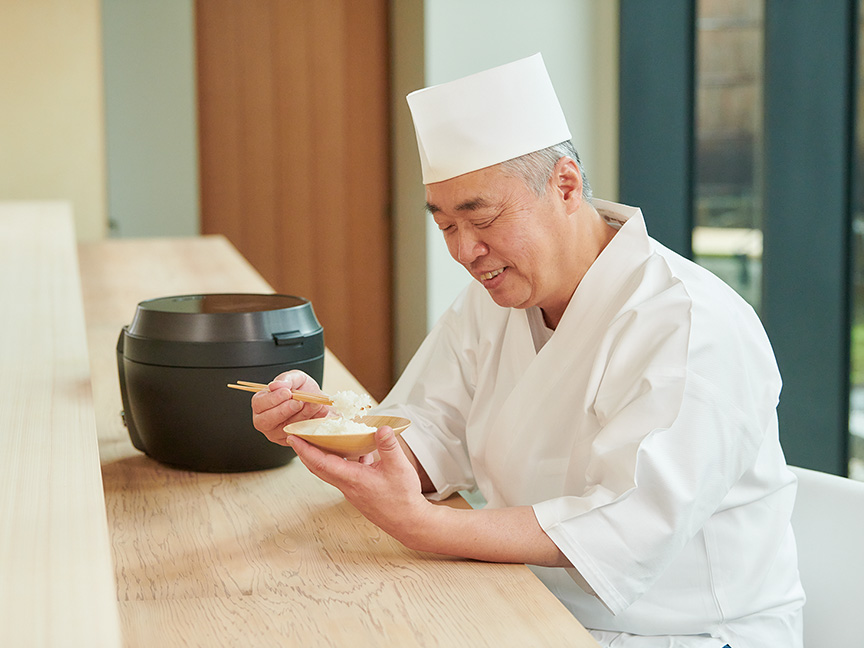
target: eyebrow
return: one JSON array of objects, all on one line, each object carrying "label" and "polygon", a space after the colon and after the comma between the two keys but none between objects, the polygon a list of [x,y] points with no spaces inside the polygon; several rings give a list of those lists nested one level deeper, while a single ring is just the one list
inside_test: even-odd
[{"label": "eyebrow", "polygon": [[[459,204],[455,208],[456,211],[474,211],[492,206],[484,197],[477,197],[465,201]],[[426,209],[431,215],[442,211],[440,207],[434,204],[426,202]]]}]

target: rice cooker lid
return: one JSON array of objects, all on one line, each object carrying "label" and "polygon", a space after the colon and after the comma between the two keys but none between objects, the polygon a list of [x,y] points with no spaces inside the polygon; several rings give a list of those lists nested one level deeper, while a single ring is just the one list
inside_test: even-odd
[{"label": "rice cooker lid", "polygon": [[140,302],[130,325],[124,328],[121,338],[125,357],[139,362],[177,366],[247,366],[282,363],[306,359],[323,354],[323,331],[308,300],[297,295],[226,293],[170,296]]}]

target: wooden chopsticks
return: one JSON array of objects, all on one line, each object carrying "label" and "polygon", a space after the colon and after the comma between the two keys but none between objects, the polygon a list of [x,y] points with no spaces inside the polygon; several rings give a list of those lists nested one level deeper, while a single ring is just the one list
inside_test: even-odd
[{"label": "wooden chopsticks", "polygon": [[[329,397],[323,394],[315,394],[299,391],[292,390],[292,399],[312,403],[328,405],[333,405],[333,400]],[[269,388],[267,384],[238,380],[236,384],[228,384],[227,387],[234,389],[252,392],[267,391]]]}]

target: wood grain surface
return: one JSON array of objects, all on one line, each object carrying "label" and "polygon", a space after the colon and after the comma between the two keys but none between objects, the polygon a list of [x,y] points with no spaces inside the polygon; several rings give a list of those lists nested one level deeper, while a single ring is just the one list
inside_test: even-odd
[{"label": "wood grain surface", "polygon": [[0,433],[0,646],[120,646],[120,627],[100,470],[82,302],[71,208],[63,203],[21,203],[0,203]]},{"label": "wood grain surface", "polygon": [[392,345],[390,166],[388,7],[387,0],[201,0],[195,3],[201,214],[202,234],[224,234],[278,292],[302,295],[315,303],[330,347],[376,398],[382,398],[393,384]]},{"label": "wood grain surface", "polygon": [[[376,646],[597,646],[589,634],[525,566],[482,563],[410,551],[367,521],[336,490],[314,477],[296,459],[284,467],[267,471],[227,474],[196,473],[165,467],[133,449],[120,417],[121,406],[114,349],[122,325],[128,324],[139,300],[160,296],[206,292],[269,292],[269,287],[222,236],[189,239],[107,241],[79,246],[107,515],[110,528],[124,641],[127,646]],[[328,350],[325,367],[324,391],[363,388]],[[467,506],[459,497],[449,505]]]}]

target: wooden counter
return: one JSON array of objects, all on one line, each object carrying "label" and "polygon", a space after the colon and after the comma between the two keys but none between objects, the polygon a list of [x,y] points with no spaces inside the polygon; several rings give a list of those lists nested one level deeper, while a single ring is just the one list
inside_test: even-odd
[{"label": "wooden counter", "polygon": [[[281,469],[239,474],[195,473],[164,467],[133,449],[123,422],[114,348],[122,326],[129,323],[140,300],[168,295],[215,292],[272,292],[267,284],[222,237],[204,237],[192,239],[118,240],[80,245],[79,250],[100,454],[124,643],[128,646],[456,646],[597,646],[585,630],[525,566],[489,564],[410,551],[365,520],[336,490],[314,477],[296,459]],[[324,390],[363,389],[329,352],[325,364]]]},{"label": "wooden counter", "polygon": [[121,638],[100,469],[84,321],[71,210],[66,203],[0,203],[0,433],[0,646],[88,646],[119,646]]}]

